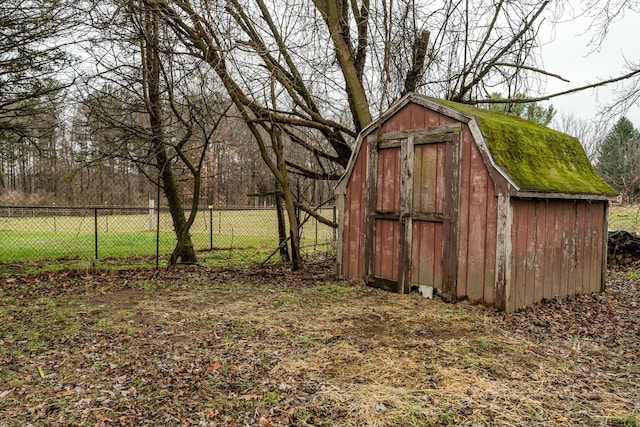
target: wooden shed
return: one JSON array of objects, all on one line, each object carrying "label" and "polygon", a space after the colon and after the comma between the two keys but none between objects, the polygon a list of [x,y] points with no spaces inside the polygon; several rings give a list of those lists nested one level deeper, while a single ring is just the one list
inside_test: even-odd
[{"label": "wooden shed", "polygon": [[335,189],[340,216],[338,236],[338,275],[344,278],[365,280],[370,285],[404,293],[419,285],[431,287],[450,301],[465,299],[511,312],[544,299],[602,291],[605,277],[608,202],[617,193],[598,176],[577,139],[516,117],[487,111],[466,105],[408,94],[359,134],[348,167]]}]

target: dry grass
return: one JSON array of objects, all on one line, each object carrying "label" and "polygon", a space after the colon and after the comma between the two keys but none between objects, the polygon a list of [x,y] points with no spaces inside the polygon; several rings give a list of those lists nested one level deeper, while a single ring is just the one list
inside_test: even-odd
[{"label": "dry grass", "polygon": [[[619,270],[607,295],[562,303],[565,311],[537,308],[511,317],[475,306],[453,305],[412,295],[399,295],[331,279],[331,262],[312,264],[303,275],[276,270],[242,272],[187,268],[151,277],[152,272],[114,273],[102,276],[75,275],[4,279],[0,300],[0,426],[84,425],[88,426],[139,425],[259,425],[448,426],[578,425],[609,426],[637,425],[640,418],[638,379],[640,372],[640,335],[618,317],[624,304],[632,315],[640,283],[633,271]],[[577,317],[586,303],[613,316],[605,323],[584,324]],[[538,318],[550,321],[544,325],[534,325]]]}]

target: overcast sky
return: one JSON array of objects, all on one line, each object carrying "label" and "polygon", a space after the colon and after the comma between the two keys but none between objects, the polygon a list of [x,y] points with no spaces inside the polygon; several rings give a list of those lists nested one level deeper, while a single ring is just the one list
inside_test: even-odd
[{"label": "overcast sky", "polygon": [[[593,46],[588,46],[592,33],[586,34],[589,29],[590,19],[581,18],[568,22],[557,24],[555,38],[550,32],[542,36],[551,42],[543,46],[542,54],[545,70],[561,75],[571,82],[569,83],[548,77],[546,93],[553,93],[617,76],[628,72],[624,67],[626,57],[629,61],[640,62],[640,48],[636,39],[640,33],[640,13],[627,13],[625,17],[615,22],[612,26],[610,32],[599,50],[595,51]],[[615,97],[614,90],[623,89],[622,85],[611,84],[596,90],[588,90],[576,94],[553,98],[550,102],[562,113],[572,112],[578,117],[586,119],[596,118],[600,107],[612,101]],[[640,129],[640,105],[634,105],[626,116]]]}]

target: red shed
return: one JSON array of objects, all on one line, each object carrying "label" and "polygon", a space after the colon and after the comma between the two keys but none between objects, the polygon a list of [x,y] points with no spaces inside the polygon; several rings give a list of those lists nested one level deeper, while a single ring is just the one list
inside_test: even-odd
[{"label": "red shed", "polygon": [[466,299],[510,312],[544,299],[603,291],[606,261],[607,215],[609,201],[617,193],[597,175],[578,140],[567,135],[513,116],[491,112],[466,105],[409,94],[360,133],[347,169],[336,188],[340,216],[338,242],[338,276],[351,279],[363,279],[370,285],[405,293],[418,284],[431,287],[450,301]]}]

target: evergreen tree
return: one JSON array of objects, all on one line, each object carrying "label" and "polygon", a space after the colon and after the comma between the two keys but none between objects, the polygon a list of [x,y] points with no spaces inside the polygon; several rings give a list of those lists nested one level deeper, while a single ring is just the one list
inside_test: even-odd
[{"label": "evergreen tree", "polygon": [[622,117],[613,127],[608,133],[603,140],[599,150],[597,169],[604,178],[619,191],[626,193],[632,198],[637,198],[640,194],[640,133],[626,117]]}]

